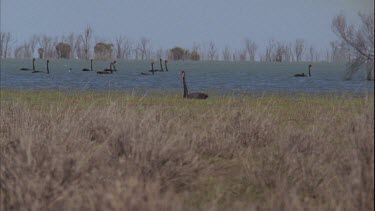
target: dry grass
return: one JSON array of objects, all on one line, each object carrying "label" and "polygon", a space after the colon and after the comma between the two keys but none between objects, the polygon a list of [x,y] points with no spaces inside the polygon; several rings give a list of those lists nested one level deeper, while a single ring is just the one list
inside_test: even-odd
[{"label": "dry grass", "polygon": [[153,97],[138,97],[116,93],[87,93],[70,95],[59,92],[35,92],[1,91],[0,133],[1,161],[0,181],[1,195],[0,210],[374,210],[374,97],[326,96],[299,96],[289,97],[275,96],[238,98],[224,97],[213,97],[206,101],[185,100],[173,95]]}]

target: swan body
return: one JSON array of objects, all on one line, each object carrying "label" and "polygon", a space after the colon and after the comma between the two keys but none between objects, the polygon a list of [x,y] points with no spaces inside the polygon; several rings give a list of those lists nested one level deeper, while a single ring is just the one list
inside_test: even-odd
[{"label": "swan body", "polygon": [[47,60],[46,63],[47,67],[46,72],[38,70],[33,70],[32,73],[44,73],[49,74],[49,60]]},{"label": "swan body", "polygon": [[146,73],[148,72],[144,73],[146,72],[139,73],[142,75],[154,75],[155,70],[154,69],[153,64],[154,66],[154,62],[151,62],[151,68],[152,66],[151,70],[148,71],[152,73]]},{"label": "swan body", "polygon": [[117,61],[113,61],[112,63],[113,71],[115,71],[116,73],[117,70],[115,66],[116,62]]},{"label": "swan body", "polygon": [[149,72],[153,72],[151,71],[158,72],[163,72],[164,71],[163,68],[162,63],[162,59],[159,60],[159,61],[161,69],[149,70]]},{"label": "swan body", "polygon": [[97,71],[97,74],[112,74],[113,72],[112,67],[113,63],[111,61],[110,65],[110,69],[105,69],[102,71]]},{"label": "swan body", "polygon": [[185,98],[192,99],[207,99],[208,97],[208,95],[204,93],[198,92],[194,93],[190,93],[189,95],[185,79],[185,71],[182,71],[183,84],[184,88],[184,93],[183,97]]},{"label": "swan body", "polygon": [[89,69],[85,68],[81,70],[83,71],[93,71],[93,59],[90,60],[91,66],[91,68]]},{"label": "swan body", "polygon": [[[294,77],[307,77],[307,75],[304,74],[306,73],[301,73],[299,74],[295,74]],[[311,69],[312,65],[310,64],[308,67],[308,76],[312,76],[311,75]]]},{"label": "swan body", "polygon": [[294,77],[305,77],[308,76],[303,73],[299,74],[295,74]]},{"label": "swan body", "polygon": [[27,71],[31,70],[35,71],[35,58],[33,58],[32,63],[33,68],[32,69],[28,68],[21,68],[18,70]]}]

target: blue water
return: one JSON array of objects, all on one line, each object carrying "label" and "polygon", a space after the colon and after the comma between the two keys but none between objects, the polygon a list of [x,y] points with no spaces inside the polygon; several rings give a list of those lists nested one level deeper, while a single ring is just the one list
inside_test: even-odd
[{"label": "blue water", "polygon": [[[104,90],[148,90],[152,89],[173,92],[182,92],[181,70],[185,70],[187,83],[189,91],[207,91],[227,93],[232,92],[276,92],[293,93],[297,92],[314,93],[328,93],[332,92],[362,94],[374,92],[374,82],[365,80],[365,71],[360,72],[353,79],[348,81],[343,79],[346,71],[345,64],[312,63],[312,77],[297,78],[292,76],[297,73],[307,72],[308,63],[262,63],[217,61],[213,62],[203,61],[196,62],[190,61],[168,61],[169,72],[157,72],[152,76],[144,76],[139,74],[150,69],[150,61],[117,61],[116,67],[118,71],[110,75],[102,75],[96,74],[96,70],[102,70],[109,67],[109,62],[103,61],[94,61],[94,71],[84,73],[81,69],[90,67],[90,62],[83,60],[50,60],[50,74],[38,73],[34,74],[29,71],[19,71],[21,67],[32,67],[31,60],[23,60],[7,59],[1,61],[1,68],[0,72],[1,80],[0,89],[13,89],[22,90],[26,89],[47,90],[93,90],[97,91]],[[46,70],[45,60],[36,60],[36,70]],[[155,68],[160,69],[159,63],[155,61]]]}]

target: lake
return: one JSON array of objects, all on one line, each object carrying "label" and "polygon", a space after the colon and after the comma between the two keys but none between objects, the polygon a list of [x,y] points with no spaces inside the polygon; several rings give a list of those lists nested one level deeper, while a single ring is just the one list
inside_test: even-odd
[{"label": "lake", "polygon": [[[151,69],[150,61],[127,61],[123,60],[117,61],[116,67],[118,71],[113,74],[103,75],[96,74],[96,70],[102,70],[109,67],[109,62],[103,61],[94,61],[94,71],[90,72],[80,71],[84,68],[90,68],[90,61],[82,60],[70,60],[60,59],[51,60],[49,66],[50,74],[34,73],[18,70],[22,67],[32,68],[31,60],[2,59],[0,72],[1,80],[1,89],[31,90],[91,90],[95,91],[108,90],[159,90],[169,92],[183,92],[181,71],[186,70],[186,79],[189,91],[204,91],[218,93],[250,92],[259,93],[270,92],[281,93],[340,93],[363,94],[374,92],[374,82],[366,81],[364,70],[358,74],[351,80],[344,80],[345,71],[345,64],[312,63],[312,77],[292,77],[297,73],[308,73],[308,63],[276,63],[208,61],[168,61],[168,72],[157,72],[152,76],[144,76],[139,74]],[[35,60],[36,70],[46,70],[46,60]],[[160,69],[159,62],[155,60],[155,68]]]}]

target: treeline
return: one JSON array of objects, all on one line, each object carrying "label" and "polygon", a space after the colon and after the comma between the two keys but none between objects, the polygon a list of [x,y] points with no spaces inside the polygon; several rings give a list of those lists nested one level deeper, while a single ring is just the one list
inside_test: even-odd
[{"label": "treeline", "polygon": [[214,42],[198,44],[194,43],[190,49],[177,46],[171,49],[153,49],[151,41],[145,37],[135,41],[125,36],[120,36],[112,40],[93,40],[92,29],[88,26],[81,35],[72,33],[66,36],[56,37],[45,35],[34,35],[22,43],[18,43],[11,33],[1,32],[0,51],[1,58],[14,58],[23,59],[36,57],[50,59],[55,58],[78,59],[86,59],[93,58],[103,60],[115,59],[136,60],[145,60],[163,58],[167,58],[171,60],[200,60],[249,61],[276,62],[295,62],[310,61],[315,62],[320,61],[335,62],[350,61],[351,57],[350,49],[344,42],[332,41],[326,51],[319,51],[311,45],[307,46],[306,41],[302,39],[297,39],[293,42],[286,42],[271,40],[267,43],[263,52],[258,50],[258,45],[253,41],[247,38],[243,40],[243,48],[239,49],[234,49],[228,46],[220,50]]},{"label": "treeline", "polygon": [[263,51],[259,51],[258,45],[248,37],[243,40],[243,48],[239,49],[234,49],[228,46],[220,50],[214,42],[203,43],[201,44],[194,43],[190,49],[177,46],[171,49],[153,49],[151,41],[145,37],[135,41],[125,36],[118,36],[113,40],[93,39],[93,29],[88,25],[81,34],[76,34],[72,33],[66,36],[54,37],[46,35],[34,35],[24,42],[17,42],[11,33],[1,32],[0,51],[1,58],[14,58],[23,59],[36,57],[50,59],[55,58],[78,59],[86,59],[93,58],[103,60],[115,59],[136,60],[145,60],[163,58],[167,58],[171,60],[200,60],[249,61],[278,62],[294,62],[309,61],[314,62],[321,61],[334,62],[351,61],[351,51],[345,42],[332,41],[326,51],[319,51],[311,45],[307,46],[305,39],[297,39],[293,42],[286,42],[270,40]]}]

